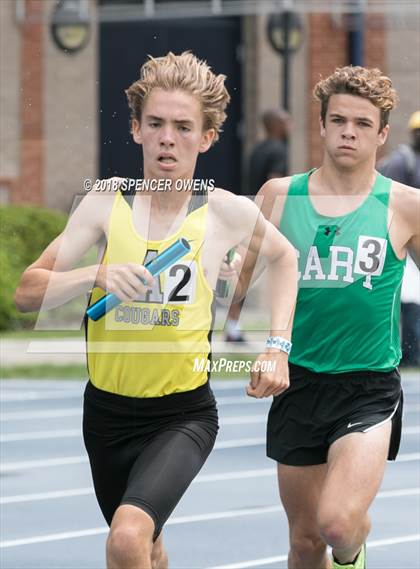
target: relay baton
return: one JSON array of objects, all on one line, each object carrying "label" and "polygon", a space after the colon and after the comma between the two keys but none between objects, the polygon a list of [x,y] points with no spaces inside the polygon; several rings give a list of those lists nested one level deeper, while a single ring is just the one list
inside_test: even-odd
[{"label": "relay baton", "polygon": [[[170,246],[145,265],[145,268],[150,272],[153,277],[157,276],[181,258],[191,250],[191,247],[187,239],[181,237]],[[104,296],[87,309],[87,315],[91,320],[96,321],[109,311],[114,308],[122,302],[116,295],[109,293]]]},{"label": "relay baton", "polygon": [[[216,285],[216,295],[220,298],[225,298],[228,296],[229,292],[229,282],[226,280],[222,279],[218,279]],[[230,263],[233,259],[235,253],[235,249],[230,249],[226,255],[227,259],[227,264],[231,264]]]}]

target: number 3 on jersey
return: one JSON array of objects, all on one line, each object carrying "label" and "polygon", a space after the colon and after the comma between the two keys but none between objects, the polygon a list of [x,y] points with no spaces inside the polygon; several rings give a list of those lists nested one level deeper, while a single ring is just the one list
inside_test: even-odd
[{"label": "number 3 on jersey", "polygon": [[371,278],[373,276],[378,276],[382,274],[386,255],[387,245],[387,240],[379,237],[360,236],[358,241],[357,254],[354,271],[357,274],[366,275],[365,283],[363,283],[366,288],[372,289]]},{"label": "number 3 on jersey", "polygon": [[[190,304],[194,302],[196,285],[196,265],[195,261],[189,261],[188,264],[184,263],[177,263],[173,265],[156,278],[155,277],[153,287],[143,295],[140,295],[136,302],[160,304],[177,304]],[[143,264],[145,265],[156,257],[159,252],[155,250],[148,250],[144,259]]]}]

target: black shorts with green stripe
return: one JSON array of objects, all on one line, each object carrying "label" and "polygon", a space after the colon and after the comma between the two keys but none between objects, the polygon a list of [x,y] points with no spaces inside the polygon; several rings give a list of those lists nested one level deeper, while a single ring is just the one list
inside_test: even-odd
[{"label": "black shorts with green stripe", "polygon": [[267,429],[267,456],[282,464],[300,466],[321,464],[327,462],[328,448],[338,439],[352,432],[367,432],[388,421],[392,420],[392,430],[388,460],[395,460],[400,446],[403,397],[400,374],[397,369],[387,372],[364,371],[338,374],[328,374],[316,373],[302,367],[290,364],[290,388],[282,394],[274,398],[269,414]]}]

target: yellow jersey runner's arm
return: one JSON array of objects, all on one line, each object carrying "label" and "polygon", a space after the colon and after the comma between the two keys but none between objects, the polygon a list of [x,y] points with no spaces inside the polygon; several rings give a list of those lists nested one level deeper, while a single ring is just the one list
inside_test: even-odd
[{"label": "yellow jersey runner's arm", "polygon": [[[297,257],[294,249],[285,237],[281,235],[273,225],[261,216],[256,228],[255,235],[250,244],[251,251],[259,252],[267,260],[268,266],[269,302],[271,318],[270,331],[269,336],[284,342],[290,341],[297,293],[297,282],[298,278],[297,265]],[[256,398],[280,395],[289,386],[288,353],[282,349],[266,347],[265,351],[255,361],[247,391],[248,395]],[[264,369],[264,364],[268,365]]]},{"label": "yellow jersey runner's arm", "polygon": [[103,267],[99,263],[80,268],[73,268],[77,263],[105,234],[106,221],[109,217],[111,196],[100,196],[91,194],[84,198],[69,220],[65,229],[44,251],[38,259],[25,270],[15,293],[15,302],[19,311],[26,312],[54,308],[90,290],[95,282],[104,289],[119,295],[124,300],[146,289],[138,278],[140,276],[151,282],[151,275],[140,265],[124,265]]},{"label": "yellow jersey runner's arm", "polygon": [[[264,184],[256,196],[255,203],[263,215],[268,220],[278,229],[286,196],[291,177],[285,178],[278,178],[270,180]],[[238,286],[235,292],[234,301],[242,299],[246,294],[248,289],[265,268],[263,258],[250,250],[246,251],[238,249],[239,253],[243,256],[243,263],[240,273]]]},{"label": "yellow jersey runner's arm", "polygon": [[[256,205],[248,201],[247,205],[241,210],[241,216],[251,224],[251,220],[255,220],[252,235],[247,246],[247,256],[254,268],[261,256],[264,260],[267,266],[269,290],[268,303],[270,310],[270,331],[266,336],[280,337],[286,341],[290,339],[297,293],[298,274],[297,269],[297,258],[295,250],[285,237],[259,212]],[[254,363],[250,384],[247,388],[248,395],[258,398],[277,395],[289,387],[288,360],[288,354],[280,348],[266,348]],[[249,272],[245,277],[249,279]]]},{"label": "yellow jersey runner's arm", "polygon": [[69,271],[59,271],[55,269],[56,260],[61,243],[65,238],[63,232],[48,246],[37,260],[24,271],[15,293],[14,301],[19,311],[24,312],[38,311],[42,308],[48,309],[56,307],[89,290],[95,281],[99,265],[94,265]]},{"label": "yellow jersey runner's arm", "polygon": [[296,303],[298,275],[297,268],[297,257],[294,248],[284,236],[269,222],[261,215],[256,225],[253,237],[249,244],[249,253],[257,258],[262,257],[267,265],[269,292],[268,302],[271,312],[270,336],[281,336],[290,340],[294,308]]}]

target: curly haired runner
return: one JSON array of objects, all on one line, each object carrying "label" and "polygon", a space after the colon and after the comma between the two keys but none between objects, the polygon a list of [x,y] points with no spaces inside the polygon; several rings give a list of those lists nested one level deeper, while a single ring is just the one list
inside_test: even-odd
[{"label": "curly haired runner", "polygon": [[388,117],[398,98],[391,81],[378,70],[344,66],[316,85],[314,93],[321,105],[320,130],[324,143],[324,157],[321,167],[293,177],[268,181],[260,191],[263,200],[263,212],[295,246],[299,257],[300,283],[292,337],[293,347],[290,356],[290,388],[274,399],[269,415],[267,434],[267,454],[277,462],[280,494],[289,521],[290,535],[289,569],[326,569],[332,567],[325,550],[328,543],[332,548],[334,568],[361,569],[365,567],[365,541],[370,529],[368,509],[380,486],[387,458],[395,460],[398,450],[401,430],[402,394],[398,366],[401,355],[399,336],[399,303],[401,283],[407,250],[420,260],[420,195],[418,191],[383,177],[375,169],[376,152],[388,136]]},{"label": "curly haired runner", "polygon": [[[164,182],[165,191],[144,190],[130,195],[127,180],[112,179],[105,186],[119,191],[101,192],[102,186],[85,197],[68,222],[67,228],[25,272],[15,297],[19,309],[26,311],[60,304],[92,287],[91,303],[102,297],[105,291],[113,293],[123,302],[99,320],[87,323],[87,344],[89,380],[85,393],[83,431],[91,467],[96,496],[110,528],[107,544],[107,568],[112,569],[166,569],[168,560],[162,543],[162,527],[213,449],[218,427],[217,409],[205,365],[195,369],[195,359],[207,362],[211,359],[210,340],[213,322],[213,299],[220,268],[227,252],[239,243],[267,259],[270,283],[271,335],[279,341],[260,355],[261,372],[254,371],[248,393],[260,398],[280,393],[289,386],[287,365],[293,312],[297,289],[297,263],[293,248],[260,213],[255,203],[221,189],[190,191],[198,153],[205,153],[218,137],[230,96],[224,86],[225,76],[214,74],[206,63],[187,53],[150,59],[141,69],[140,78],[126,91],[132,113],[132,137],[143,148],[144,182]],[[189,241],[191,252],[154,280],[143,265],[182,237]],[[72,269],[90,246],[105,240],[101,265]],[[267,361],[274,362],[274,371],[262,372]]]}]

